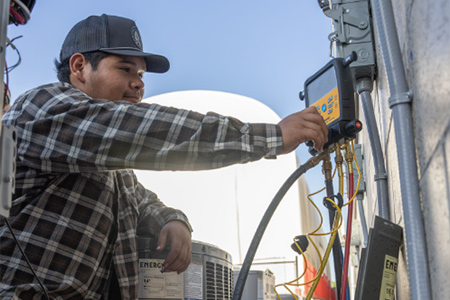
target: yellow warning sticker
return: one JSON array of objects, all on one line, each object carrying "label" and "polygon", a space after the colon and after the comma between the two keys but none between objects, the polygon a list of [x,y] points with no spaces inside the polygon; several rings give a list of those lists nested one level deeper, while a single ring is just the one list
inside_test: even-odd
[{"label": "yellow warning sticker", "polygon": [[383,275],[381,287],[379,300],[393,300],[395,292],[396,276],[398,264],[398,259],[392,256],[386,255],[383,270]]}]

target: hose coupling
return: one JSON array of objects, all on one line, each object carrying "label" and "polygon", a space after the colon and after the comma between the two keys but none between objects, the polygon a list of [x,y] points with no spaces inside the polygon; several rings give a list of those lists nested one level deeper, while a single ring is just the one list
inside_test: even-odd
[{"label": "hose coupling", "polygon": [[324,150],[324,155],[322,167],[322,173],[324,174],[325,178],[325,180],[332,180],[332,165],[330,155],[328,150]]}]

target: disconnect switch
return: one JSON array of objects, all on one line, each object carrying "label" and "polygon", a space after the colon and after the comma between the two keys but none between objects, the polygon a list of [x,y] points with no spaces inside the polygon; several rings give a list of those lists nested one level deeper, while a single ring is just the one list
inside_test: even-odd
[{"label": "disconnect switch", "polygon": [[355,300],[375,300],[384,299],[393,300],[395,288],[398,262],[398,257],[399,249],[402,243],[403,232],[401,227],[376,215],[375,220],[374,227],[370,229],[368,247],[363,249],[355,294]]},{"label": "disconnect switch", "polygon": [[350,65],[355,79],[366,77],[370,78],[374,78],[375,74],[375,57],[370,9],[370,5],[369,0],[334,0],[331,5],[323,5],[322,9],[325,15],[332,19],[333,28],[333,32],[329,34],[329,39],[332,44],[331,49],[334,49],[335,57],[346,57],[355,51],[359,58]]}]

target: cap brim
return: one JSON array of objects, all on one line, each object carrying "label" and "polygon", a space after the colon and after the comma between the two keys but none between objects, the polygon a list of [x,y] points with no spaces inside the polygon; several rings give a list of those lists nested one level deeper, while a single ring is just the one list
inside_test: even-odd
[{"label": "cap brim", "polygon": [[147,72],[159,73],[163,73],[167,72],[170,68],[170,64],[167,58],[161,55],[152,54],[130,49],[100,49],[100,51],[112,54],[128,56],[134,56],[143,57],[146,62]]}]

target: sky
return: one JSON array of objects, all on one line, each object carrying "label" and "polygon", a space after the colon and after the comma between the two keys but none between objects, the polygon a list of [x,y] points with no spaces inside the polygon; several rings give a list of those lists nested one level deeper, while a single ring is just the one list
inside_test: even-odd
[{"label": "sky", "polygon": [[[190,90],[207,90],[228,92],[252,98],[264,103],[282,118],[306,107],[298,96],[306,79],[322,67],[329,59],[330,44],[327,37],[332,30],[330,20],[323,13],[316,0],[130,0],[126,1],[110,0],[37,0],[28,23],[20,26],[9,25],[7,35],[10,40],[22,35],[13,42],[20,53],[21,63],[9,75],[9,83],[12,99],[29,89],[42,84],[57,81],[53,59],[58,58],[61,45],[67,33],[75,23],[91,15],[109,14],[127,17],[135,21],[141,34],[145,51],[166,56],[172,65],[166,74],[147,74],[143,77],[146,87],[145,98],[170,92]],[[306,180],[312,192],[323,187],[323,177],[319,166],[307,173]],[[6,57],[8,67],[18,62],[18,54],[8,46]],[[303,143],[296,151],[300,162],[304,162],[311,157]]]},{"label": "sky", "polygon": [[[306,79],[322,67],[329,59],[330,45],[327,36],[332,31],[330,19],[325,16],[315,0],[172,0],[131,0],[127,1],[109,0],[79,0],[75,1],[59,0],[37,0],[28,23],[20,26],[9,25],[7,35],[10,40],[20,36],[14,43],[20,53],[21,64],[9,74],[9,86],[13,100],[28,89],[47,83],[57,81],[54,60],[59,57],[60,48],[67,33],[74,24],[90,15],[99,15],[103,13],[128,17],[135,21],[141,34],[145,51],[166,56],[172,65],[166,74],[145,73],[144,80],[146,87],[145,98],[169,92],[187,90],[208,90],[229,92],[256,99],[274,110],[281,118],[305,108],[305,104],[298,96]],[[19,55],[9,46],[5,55],[8,66],[15,65]],[[305,162],[310,156],[307,147],[303,144],[296,149],[300,162]],[[315,172],[319,174],[306,181],[314,188],[321,187],[323,183],[321,172]]]}]

